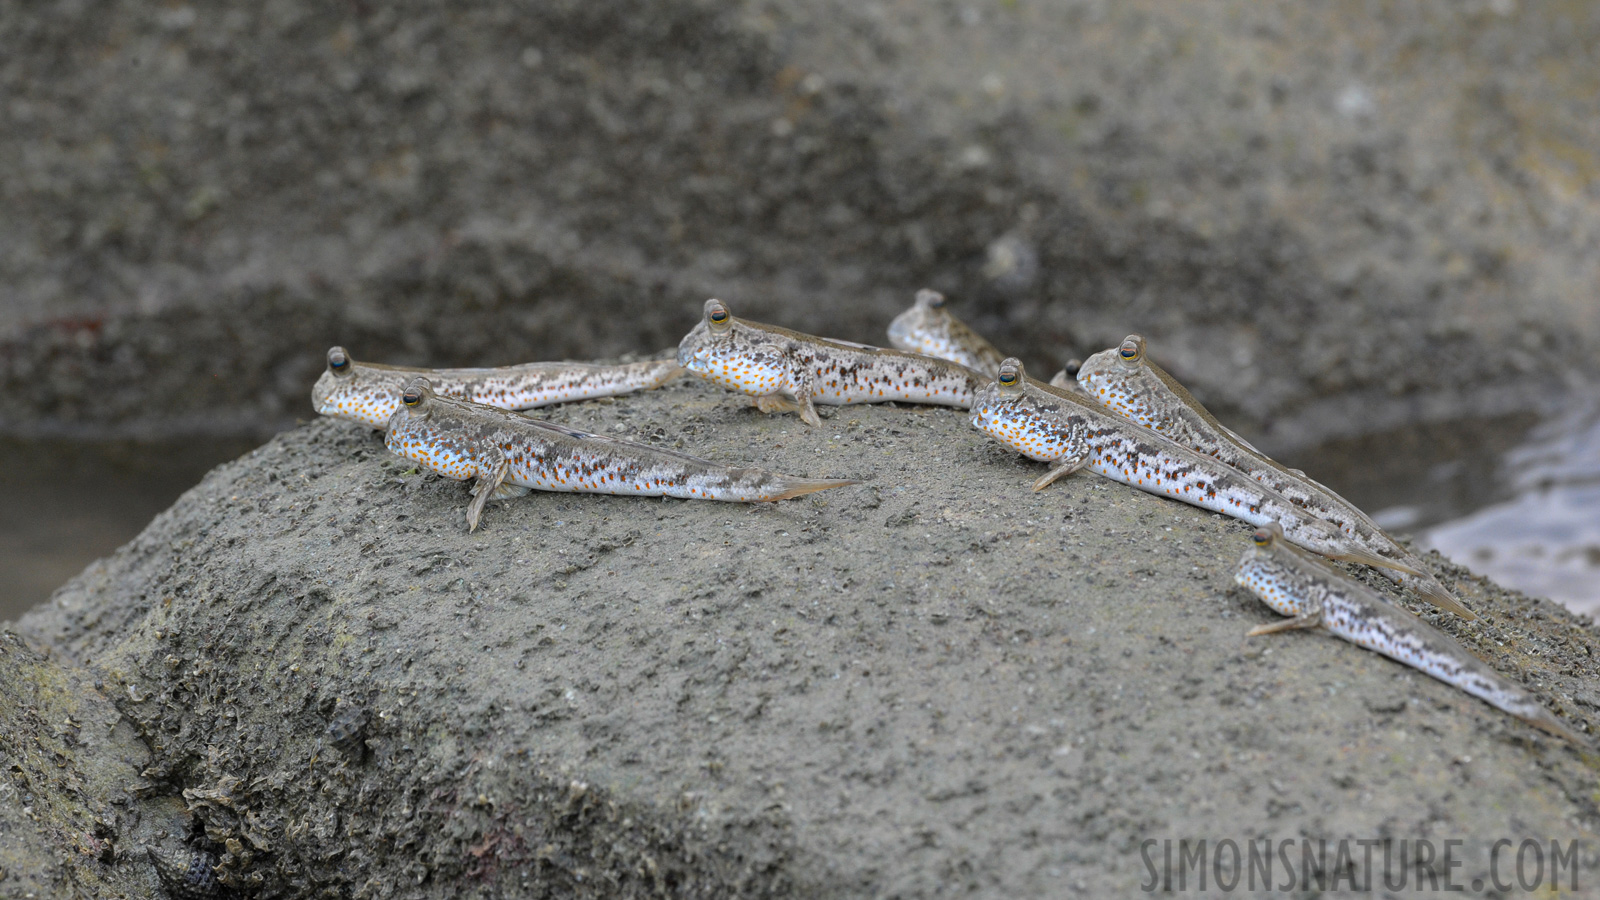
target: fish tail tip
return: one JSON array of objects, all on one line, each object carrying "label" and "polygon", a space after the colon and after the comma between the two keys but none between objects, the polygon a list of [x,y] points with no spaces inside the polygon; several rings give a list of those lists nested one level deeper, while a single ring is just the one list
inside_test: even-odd
[{"label": "fish tail tip", "polygon": [[1330,554],[1330,558],[1356,563],[1376,568],[1387,569],[1423,579],[1431,579],[1430,575],[1407,563],[1387,558],[1359,548],[1351,548],[1339,553]]},{"label": "fish tail tip", "polygon": [[1467,621],[1475,621],[1479,619],[1478,615],[1467,607],[1447,589],[1436,581],[1430,580],[1418,586],[1418,593],[1435,606],[1458,616]]},{"label": "fish tail tip", "polygon": [[791,499],[824,490],[863,483],[859,480],[847,479],[792,479],[787,481],[784,490],[770,498],[774,501]]},{"label": "fish tail tip", "polygon": [[1567,722],[1546,711],[1542,713],[1528,718],[1529,723],[1553,735],[1564,739],[1586,752],[1595,753],[1597,749],[1592,738],[1579,732]]}]

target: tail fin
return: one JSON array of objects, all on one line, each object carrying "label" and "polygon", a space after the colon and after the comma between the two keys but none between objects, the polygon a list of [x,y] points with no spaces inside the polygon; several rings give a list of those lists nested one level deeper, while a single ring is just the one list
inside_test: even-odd
[{"label": "tail fin", "polygon": [[1581,750],[1593,754],[1596,749],[1592,739],[1578,732],[1565,721],[1557,717],[1540,705],[1534,710],[1518,716],[1526,722],[1554,735],[1565,739]]},{"label": "tail fin", "polygon": [[780,492],[766,498],[773,502],[795,498],[827,489],[859,484],[859,480],[843,479],[808,479],[783,477],[779,482]]},{"label": "tail fin", "polygon": [[1411,565],[1392,559],[1387,558],[1358,547],[1349,547],[1339,552],[1326,554],[1329,558],[1361,564],[1376,568],[1389,569],[1413,576],[1426,577],[1424,573]]},{"label": "tail fin", "polygon": [[1436,579],[1426,574],[1414,579],[1407,578],[1404,582],[1415,588],[1419,595],[1438,608],[1448,611],[1468,621],[1474,621],[1479,617],[1466,607],[1456,598]]}]

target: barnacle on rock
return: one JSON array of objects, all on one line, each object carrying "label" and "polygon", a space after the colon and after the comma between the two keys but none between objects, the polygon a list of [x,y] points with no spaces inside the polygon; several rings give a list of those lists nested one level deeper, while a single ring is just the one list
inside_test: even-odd
[{"label": "barnacle on rock", "polygon": [[360,704],[341,702],[325,731],[327,742],[353,761],[359,760],[365,750],[364,737],[369,718],[368,710]]},{"label": "barnacle on rock", "polygon": [[209,900],[222,896],[222,889],[214,873],[218,857],[203,851],[186,851],[176,854],[169,854],[152,847],[146,851],[168,896],[174,900]]}]

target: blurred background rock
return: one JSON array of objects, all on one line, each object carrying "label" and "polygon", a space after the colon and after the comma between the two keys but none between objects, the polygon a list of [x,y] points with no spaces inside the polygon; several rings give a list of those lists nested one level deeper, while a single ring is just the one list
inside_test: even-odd
[{"label": "blurred background rock", "polygon": [[[159,479],[170,454],[216,459],[311,414],[306,397],[330,343],[344,343],[358,359],[426,365],[487,365],[650,352],[673,346],[714,295],[741,315],[852,340],[881,343],[886,323],[925,285],[949,294],[959,315],[1043,371],[1142,331],[1159,361],[1244,434],[1409,528],[1440,520],[1439,495],[1476,492],[1475,506],[1512,490],[1495,457],[1462,464],[1470,454],[1509,449],[1534,422],[1591,390],[1600,328],[1600,8],[1581,2],[1036,2],[669,2],[570,0],[529,5],[269,2],[228,5],[0,1],[0,435],[18,439],[14,458],[60,457],[60,441],[135,439],[162,450],[122,482]],[[79,483],[104,467],[93,459],[49,478]],[[30,530],[60,499],[10,515]],[[90,493],[122,505],[116,486]]]}]

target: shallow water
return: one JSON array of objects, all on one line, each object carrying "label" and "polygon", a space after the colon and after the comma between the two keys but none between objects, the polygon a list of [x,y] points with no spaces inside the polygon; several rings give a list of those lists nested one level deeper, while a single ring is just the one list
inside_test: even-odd
[{"label": "shallow water", "polygon": [[1502,457],[1497,477],[1511,496],[1419,533],[1420,540],[1459,563],[1527,593],[1548,597],[1589,615],[1600,611],[1600,400],[1573,414],[1534,428],[1520,445]]},{"label": "shallow water", "polygon": [[1283,463],[1302,469],[1371,515],[1384,528],[1399,535],[1418,535],[1443,523],[1457,520],[1475,511],[1510,498],[1514,492],[1501,474],[1503,458],[1522,444],[1539,419],[1532,413],[1497,418],[1418,425],[1403,430],[1334,441],[1307,450],[1279,455]]},{"label": "shallow water", "polygon": [[26,441],[0,438],[0,621],[14,620],[92,562],[127,542],[214,466],[249,451],[258,441],[241,439],[214,439],[161,442],[84,442],[61,440]]},{"label": "shallow water", "polygon": [[1554,599],[1581,613],[1600,613],[1600,398],[1567,405],[1576,411],[1542,423],[1534,414],[1414,427],[1405,431],[1334,442],[1286,459],[1340,492],[1391,532],[1414,536],[1418,542],[1475,571],[1529,594]]},{"label": "shallow water", "polygon": [[[1542,424],[1531,414],[1476,421],[1420,426],[1403,431],[1338,441],[1287,456],[1283,462],[1305,469],[1397,533],[1410,534],[1459,563],[1527,593],[1549,597],[1584,612],[1600,612],[1600,402],[1583,405],[1585,413]],[[246,439],[195,439],[165,442],[0,441],[0,621],[14,619],[93,561],[129,540],[212,467],[245,453],[259,442]]]}]

